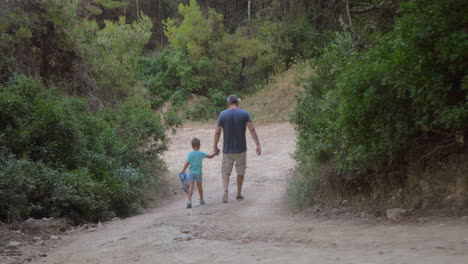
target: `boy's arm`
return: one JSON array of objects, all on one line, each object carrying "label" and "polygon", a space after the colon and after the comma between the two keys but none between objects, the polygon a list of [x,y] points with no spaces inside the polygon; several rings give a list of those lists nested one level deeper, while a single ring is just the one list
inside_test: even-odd
[{"label": "boy's arm", "polygon": [[185,162],[183,169],[181,172],[183,175],[185,173],[187,168],[188,168],[189,164],[189,162]]},{"label": "boy's arm", "polygon": [[218,153],[213,153],[211,154],[206,156],[206,158],[210,159],[220,154]]}]

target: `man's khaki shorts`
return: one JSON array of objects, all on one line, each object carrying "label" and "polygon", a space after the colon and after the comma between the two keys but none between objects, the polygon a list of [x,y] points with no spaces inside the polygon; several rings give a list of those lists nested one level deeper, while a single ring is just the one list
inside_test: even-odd
[{"label": "man's khaki shorts", "polygon": [[223,154],[222,163],[222,174],[224,175],[231,174],[233,167],[234,163],[235,164],[236,170],[237,175],[245,175],[246,167],[247,167],[246,158],[246,152],[242,152],[244,153],[237,153]]}]

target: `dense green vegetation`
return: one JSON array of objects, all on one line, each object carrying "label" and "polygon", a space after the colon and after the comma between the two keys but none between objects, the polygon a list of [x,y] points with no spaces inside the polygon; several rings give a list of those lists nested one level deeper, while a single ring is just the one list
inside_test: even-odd
[{"label": "dense green vegetation", "polygon": [[[110,217],[134,214],[142,204],[142,195],[145,189],[155,187],[159,182],[158,177],[165,169],[159,156],[166,148],[165,130],[160,117],[153,112],[145,95],[145,90],[135,79],[135,71],[144,46],[150,38],[152,25],[149,18],[142,15],[138,22],[126,23],[124,19],[96,21],[80,14],[83,10],[78,1],[51,1],[40,1],[2,2],[3,8],[0,23],[0,187],[0,220],[12,221],[29,217],[66,216],[78,221],[106,219]],[[101,1],[104,6],[114,1]]]},{"label": "dense green vegetation", "polygon": [[155,186],[164,170],[160,155],[166,148],[165,130],[181,124],[183,118],[204,119],[215,117],[228,94],[250,92],[256,83],[262,83],[276,67],[282,68],[289,63],[295,55],[291,46],[287,48],[288,55],[281,55],[280,51],[288,40],[283,33],[286,26],[275,13],[282,7],[275,1],[275,8],[270,11],[265,2],[252,4],[252,19],[247,16],[247,2],[243,1],[141,1],[98,0],[94,1],[68,0],[0,1],[0,220],[13,221],[31,217],[68,216],[78,221],[106,219],[115,215],[123,216],[135,213],[142,204],[142,192]]},{"label": "dense green vegetation", "polygon": [[404,170],[412,161],[430,158],[432,154],[447,150],[463,152],[467,113],[466,93],[467,5],[463,0],[432,1],[412,0],[407,1],[355,0],[336,1],[278,0],[93,0],[0,1],[0,220],[10,221],[43,216],[68,216],[78,221],[106,219],[115,215],[131,215],[143,205],[143,192],[156,186],[164,169],[160,156],[167,146],[166,131],[180,125],[184,119],[205,120],[215,118],[225,103],[226,95],[235,93],[243,97],[256,92],[267,84],[272,74],[294,68],[296,64],[310,63],[311,72],[296,82],[306,90],[299,95],[293,120],[298,132],[298,149],[295,155],[299,171],[289,191],[303,205],[319,200],[319,191],[361,193],[374,189],[373,181],[389,182],[398,175],[397,183],[404,187]]},{"label": "dense green vegetation", "polygon": [[[297,157],[300,172],[308,177],[298,179],[296,194],[305,202],[320,198],[318,194],[321,188],[331,188],[340,193],[369,193],[376,181],[392,182],[392,173],[402,170],[411,162],[430,157],[417,151],[426,151],[426,144],[437,150],[452,146],[452,150],[463,149],[463,134],[467,124],[468,111],[466,82],[468,65],[467,61],[468,37],[466,31],[468,6],[466,1],[425,1],[415,0],[401,5],[400,16],[390,33],[375,36],[375,46],[362,52],[355,46],[350,33],[338,33],[314,65],[317,73],[303,81],[307,90],[299,100],[294,119],[299,133]],[[406,179],[397,172],[399,185],[390,188],[404,188]]]}]

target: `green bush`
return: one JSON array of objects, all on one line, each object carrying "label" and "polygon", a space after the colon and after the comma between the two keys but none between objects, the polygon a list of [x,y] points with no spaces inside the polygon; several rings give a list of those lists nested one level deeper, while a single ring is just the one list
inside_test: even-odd
[{"label": "green bush", "polygon": [[196,1],[191,0],[189,5],[180,4],[178,9],[180,14],[180,19],[167,19],[164,24],[165,28],[165,34],[168,38],[170,49],[165,50],[151,58],[142,58],[139,62],[136,77],[142,81],[151,93],[152,106],[156,108],[162,106],[166,101],[170,101],[175,111],[179,111],[189,98],[193,95],[207,97],[208,109],[191,109],[187,116],[192,119],[203,119],[212,118],[214,108],[220,109],[225,103],[226,96],[232,93],[243,93],[260,81],[266,79],[278,60],[272,53],[272,49],[265,40],[251,37],[246,27],[242,27],[236,32],[231,34],[226,31],[223,25],[222,15],[211,9],[204,13]]},{"label": "green bush", "polygon": [[343,146],[337,156],[341,160],[340,171],[371,169],[375,170],[392,163],[398,164],[401,153],[412,148],[416,138],[430,130],[450,131],[461,128],[465,125],[468,114],[465,79],[467,75],[468,63],[465,56],[468,45],[468,35],[462,25],[468,21],[464,14],[468,9],[468,4],[464,1],[455,0],[429,3],[425,1],[415,0],[402,5],[403,17],[396,22],[394,31],[379,39],[376,46],[363,54],[361,59],[346,68],[336,81],[342,98],[339,110],[339,117],[337,121],[339,132],[346,136],[343,141]]},{"label": "green bush", "polygon": [[[386,172],[397,169],[409,161],[402,159],[419,144],[430,138],[432,131],[448,135],[466,127],[468,112],[466,80],[468,65],[465,54],[468,47],[468,36],[464,27],[467,21],[468,4],[462,0],[432,1],[413,0],[402,4],[400,11],[402,15],[397,21],[392,31],[385,35],[377,38],[375,46],[358,54],[353,47],[351,38],[346,33],[338,34],[319,59],[313,64],[316,71],[313,76],[301,80],[306,89],[303,95],[299,98],[294,120],[298,131],[298,148],[295,155],[300,173],[318,179],[327,175],[333,175],[334,186],[350,184],[367,185],[376,173]],[[329,166],[328,173],[317,172],[316,167]],[[320,181],[312,181],[317,187]],[[455,141],[454,135],[449,140]]]},{"label": "green bush", "polygon": [[195,102],[185,110],[185,114],[188,119],[193,120],[208,120],[216,118],[219,112],[220,112],[220,108],[213,104],[208,98],[204,97],[198,97]]},{"label": "green bush", "polygon": [[[120,108],[100,110],[95,115],[87,110],[86,102],[62,96],[53,89],[43,87],[38,81],[19,76],[6,86],[0,88],[0,144],[2,148],[0,152],[0,194],[6,198],[0,200],[0,219],[22,219],[29,216],[67,216],[79,220],[97,220],[115,215],[129,215],[135,212],[141,204],[142,190],[157,183],[156,178],[163,169],[159,156],[167,147],[166,133],[159,116],[146,107],[128,107],[124,105]],[[147,169],[156,163],[152,171]]]}]

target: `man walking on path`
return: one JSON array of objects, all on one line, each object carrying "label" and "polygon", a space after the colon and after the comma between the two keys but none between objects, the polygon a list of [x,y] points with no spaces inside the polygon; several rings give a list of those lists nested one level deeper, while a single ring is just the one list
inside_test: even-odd
[{"label": "man walking on path", "polygon": [[223,146],[222,173],[224,189],[223,202],[228,203],[228,190],[229,180],[234,164],[235,164],[237,176],[237,200],[243,200],[242,189],[246,167],[246,152],[247,148],[246,143],[246,128],[248,128],[250,133],[256,144],[256,151],[257,155],[261,155],[261,148],[257,133],[252,123],[249,113],[246,111],[239,108],[238,109],[239,99],[236,95],[230,95],[227,99],[228,109],[221,112],[218,119],[214,140],[214,152],[219,153],[218,143],[221,135],[221,131],[223,131],[223,137],[224,141]]}]

